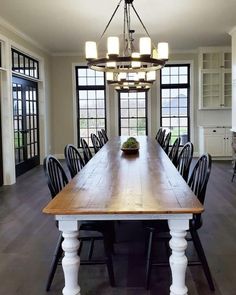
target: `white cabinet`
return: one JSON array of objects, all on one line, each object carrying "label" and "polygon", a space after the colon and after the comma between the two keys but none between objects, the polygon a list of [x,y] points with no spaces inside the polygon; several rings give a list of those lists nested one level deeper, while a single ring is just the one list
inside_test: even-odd
[{"label": "white cabinet", "polygon": [[232,149],[231,145],[232,141],[232,136],[229,126],[228,128],[224,127],[204,127],[200,126],[199,129],[199,149],[200,155],[207,152],[208,153],[212,156],[215,157],[232,157]]},{"label": "white cabinet", "polygon": [[232,93],[231,88],[231,54],[230,49],[219,47],[201,48],[199,55],[199,92],[200,96],[199,103],[199,109],[224,109],[231,108]]}]

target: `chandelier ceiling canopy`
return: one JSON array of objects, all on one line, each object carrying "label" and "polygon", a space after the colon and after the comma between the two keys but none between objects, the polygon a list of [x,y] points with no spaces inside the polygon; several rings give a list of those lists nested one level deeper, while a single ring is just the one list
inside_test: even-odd
[{"label": "chandelier ceiling canopy", "polygon": [[[101,36],[98,45],[101,41],[122,2],[124,2],[124,14],[122,38],[121,43],[118,37],[112,36],[107,38],[107,54],[103,57],[98,57],[97,44],[93,41],[87,41],[85,45],[86,59],[89,68],[98,71],[106,72],[106,76],[108,84],[114,85],[117,90],[130,90],[149,89],[152,84],[156,79],[156,70],[163,68],[168,59],[168,43],[164,42],[158,43],[157,46],[153,43],[147,30],[133,4],[133,0],[120,0],[114,11]],[[133,10],[146,34],[146,36],[141,37],[139,40],[139,50],[135,49],[133,35],[135,32],[131,27],[131,10]]]}]

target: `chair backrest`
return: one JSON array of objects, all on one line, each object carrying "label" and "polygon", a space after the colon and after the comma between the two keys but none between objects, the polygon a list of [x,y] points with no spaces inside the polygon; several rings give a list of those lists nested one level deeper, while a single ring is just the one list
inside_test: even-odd
[{"label": "chair backrest", "polygon": [[64,150],[64,153],[66,161],[71,177],[73,178],[84,166],[85,165],[83,160],[80,154],[78,148],[71,144],[67,144]]},{"label": "chair backrest", "polygon": [[180,173],[187,183],[188,179],[189,171],[193,155],[193,145],[191,142],[187,142],[183,147],[178,157],[177,162],[177,168]]},{"label": "chair backrest", "polygon": [[51,193],[52,198],[54,198],[62,189],[68,182],[68,179],[64,170],[61,164],[54,156],[50,155],[48,155],[44,160],[44,169],[47,180],[48,186]]},{"label": "chair backrest", "polygon": [[190,177],[188,181],[188,184],[201,203],[204,204],[205,199],[205,195],[208,182],[211,170],[212,160],[210,155],[208,154],[203,154],[198,160],[194,167]]},{"label": "chair backrest", "polygon": [[102,131],[99,130],[98,133],[98,137],[100,141],[100,145],[101,147],[105,145],[106,144],[106,140],[102,132]]},{"label": "chair backrest", "polygon": [[[201,203],[204,204],[207,186],[211,170],[212,160],[210,155],[208,154],[203,154],[198,160],[194,167],[190,177],[188,181],[188,184]],[[193,228],[198,229],[202,226],[202,221],[201,214],[195,214],[194,213],[193,218],[190,222],[190,228],[192,227]]]},{"label": "chair backrest", "polygon": [[91,134],[91,139],[93,146],[95,154],[96,153],[101,149],[101,146],[100,141],[96,134],[92,133]]},{"label": "chair backrest", "polygon": [[170,159],[175,166],[177,166],[178,153],[179,149],[180,141],[180,137],[178,137],[173,144],[168,155]]},{"label": "chair backrest", "polygon": [[159,128],[159,129],[155,137],[155,138],[158,142],[160,136],[162,132],[162,128]]},{"label": "chair backrest", "polygon": [[86,165],[88,162],[93,156],[87,143],[84,138],[81,138],[81,144],[83,151],[84,161]]},{"label": "chair backrest", "polygon": [[162,131],[159,137],[158,142],[161,146],[163,148],[165,137],[166,130],[164,129],[162,129]]},{"label": "chair backrest", "polygon": [[163,143],[163,148],[166,153],[167,155],[169,150],[169,145],[171,137],[171,132],[169,132],[166,136]]},{"label": "chair backrest", "polygon": [[108,137],[106,132],[105,129],[101,129],[101,131],[103,134],[104,140],[105,138],[105,144],[108,140]]}]

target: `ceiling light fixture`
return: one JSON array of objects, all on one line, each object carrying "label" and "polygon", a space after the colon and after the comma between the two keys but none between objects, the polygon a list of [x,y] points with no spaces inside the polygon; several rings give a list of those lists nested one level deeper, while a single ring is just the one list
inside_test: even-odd
[{"label": "ceiling light fixture", "polygon": [[[127,89],[125,90],[134,89],[149,89],[152,84],[156,79],[156,70],[163,68],[168,59],[168,43],[164,42],[158,43],[157,48],[152,41],[148,32],[139,15],[133,5],[133,0],[119,0],[119,2],[104,30],[100,38],[99,42],[103,37],[115,15],[122,1],[124,2],[123,38],[121,51],[120,48],[120,41],[118,37],[110,36],[107,40],[107,52],[106,57],[98,57],[96,42],[91,41],[87,41],[85,45],[86,58],[89,69],[90,68],[97,71],[107,72],[107,80],[108,84],[114,85],[117,90]],[[131,29],[131,9],[133,10],[147,35],[147,36],[139,38],[139,52],[135,48],[133,35],[135,31]]]}]

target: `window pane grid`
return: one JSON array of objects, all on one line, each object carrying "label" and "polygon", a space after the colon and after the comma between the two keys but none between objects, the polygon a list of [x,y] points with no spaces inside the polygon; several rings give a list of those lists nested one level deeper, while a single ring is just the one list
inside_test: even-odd
[{"label": "window pane grid", "polygon": [[94,71],[85,67],[76,67],[76,78],[77,84],[76,86],[77,90],[78,112],[78,118],[79,116],[78,125],[78,132],[79,146],[80,144],[80,138],[84,138],[88,143],[91,148],[92,144],[90,137],[90,134],[93,133],[97,134],[98,130],[106,129],[106,118],[105,95],[105,77],[104,73]]},{"label": "window pane grid", "polygon": [[162,127],[170,130],[172,134],[171,139],[171,145],[177,137],[181,137],[181,145],[183,145],[190,139],[189,132],[189,104],[190,82],[189,71],[190,73],[190,65],[169,65],[161,70],[161,125]]},{"label": "window pane grid", "polygon": [[147,107],[146,109],[147,101],[146,97],[148,93],[144,92],[119,92],[119,127],[120,125],[119,131],[120,135],[128,136],[132,136],[147,135]]}]

